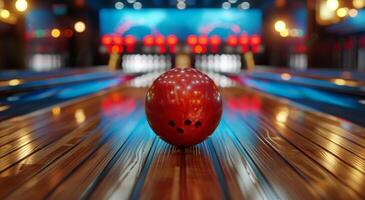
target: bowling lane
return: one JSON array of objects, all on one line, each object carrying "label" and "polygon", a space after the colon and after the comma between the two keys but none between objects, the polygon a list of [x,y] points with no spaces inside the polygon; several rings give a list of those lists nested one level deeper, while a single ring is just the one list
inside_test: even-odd
[{"label": "bowling lane", "polygon": [[365,121],[362,114],[365,112],[365,99],[363,90],[363,86],[345,86],[337,85],[331,82],[300,77],[296,77],[291,75],[286,75],[267,72],[254,73],[250,75],[245,75],[232,78],[237,80],[243,84],[261,91],[283,98],[287,99],[299,105],[303,106],[323,112],[331,114],[358,124],[365,127]]},{"label": "bowling lane", "polygon": [[120,73],[100,72],[99,73],[85,74],[73,76],[67,76],[60,78],[42,80],[29,83],[30,84],[19,85],[18,92],[14,92],[14,94],[3,95],[0,99],[0,120],[31,112],[40,109],[79,97],[98,92],[105,89],[121,84],[129,80],[133,76],[125,75]]},{"label": "bowling lane", "polygon": [[339,78],[356,81],[364,83],[365,81],[365,76],[364,72],[358,71],[352,71],[332,70],[318,70],[308,69],[310,70],[300,71],[292,71],[296,74],[302,76],[317,78],[324,79],[328,79]]},{"label": "bowling lane", "polygon": [[259,72],[268,72],[281,74],[284,73],[288,73],[292,75],[303,77],[313,78],[315,79],[326,80],[343,79],[360,83],[362,85],[364,84],[365,80],[365,76],[364,72],[358,71],[346,71],[340,70],[322,69],[320,70],[316,69],[296,70],[284,68],[268,67],[264,66],[266,67],[259,66]]},{"label": "bowling lane", "polygon": [[[222,121],[213,135],[203,143],[186,149],[180,149],[167,144],[155,136],[147,123],[143,108],[146,89],[121,85],[108,90],[73,100],[61,105],[6,120],[0,122],[0,187],[0,198],[16,199],[26,196],[32,199],[48,198],[53,199],[75,199],[79,198],[102,199],[112,198],[119,199],[160,199],[162,194],[168,199],[330,199],[358,199],[365,198],[363,187],[365,175],[365,129],[349,122],[332,116],[307,109],[247,87],[237,87],[223,88],[224,110]],[[135,82],[131,85],[140,85]]]},{"label": "bowling lane", "polygon": [[298,75],[294,73],[292,74],[284,72],[284,73],[265,72],[261,71],[255,71],[255,72],[243,74],[244,77],[277,82],[285,82],[297,85],[327,90],[340,93],[360,96],[364,96],[365,86],[364,82],[352,80],[348,80],[341,78],[334,77],[330,78],[324,77],[316,77],[304,76],[300,74]]},{"label": "bowling lane", "polygon": [[76,74],[67,75],[59,77],[46,77],[45,79],[41,79],[32,81],[28,81],[24,82],[23,80],[19,79],[12,79],[6,82],[6,84],[0,87],[0,97],[23,92],[45,88],[55,87],[61,85],[70,85],[83,82],[90,81],[95,81],[109,79],[114,78],[123,73],[120,72],[98,71],[100,72],[91,72]]},{"label": "bowling lane", "polygon": [[14,79],[19,79],[23,81],[23,82],[39,80],[43,80],[51,78],[55,78],[60,77],[74,75],[93,72],[104,71],[106,70],[106,67],[87,67],[89,68],[77,69],[63,69],[59,70],[43,71],[39,72],[35,71],[23,70],[24,71],[16,70],[3,70],[0,74],[0,85],[2,85],[7,81]]}]

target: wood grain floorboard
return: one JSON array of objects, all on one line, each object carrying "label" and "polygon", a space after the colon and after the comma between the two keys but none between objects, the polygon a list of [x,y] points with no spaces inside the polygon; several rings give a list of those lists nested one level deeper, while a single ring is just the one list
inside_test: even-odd
[{"label": "wood grain floorboard", "polygon": [[231,137],[230,133],[227,130],[226,124],[222,122],[212,137],[211,141],[217,153],[218,159],[224,175],[227,186],[229,191],[229,195],[231,199],[271,199],[277,197],[277,196],[255,165],[253,163],[250,157],[244,151],[240,146],[238,141]]},{"label": "wood grain floorboard", "polygon": [[[362,138],[357,138],[353,135],[347,135],[346,132],[338,133],[337,134],[330,131],[324,131],[321,127],[317,128],[317,123],[301,123],[300,120],[287,120],[285,126],[291,129],[303,137],[309,140],[325,149],[329,146],[338,145],[337,153],[333,153],[336,155],[342,153],[341,157],[357,157],[360,163],[352,162],[351,160],[351,164],[358,164],[359,166],[363,166],[363,161],[365,158],[365,149],[362,144],[359,144]],[[279,113],[272,112],[272,110],[266,108],[262,115],[267,116],[268,120],[273,121],[271,120],[277,116],[274,115]],[[292,114],[288,111],[290,116]]]},{"label": "wood grain floorboard", "polygon": [[[1,190],[0,191],[1,196],[8,194],[20,184],[23,183],[31,177],[41,172],[46,167],[51,164],[54,160],[58,159],[64,153],[70,150],[81,141],[85,140],[88,136],[88,133],[94,134],[95,130],[100,122],[100,117],[102,116],[102,112],[95,115],[93,112],[88,112],[94,107],[100,109],[100,100],[105,97],[98,97],[99,101],[94,101],[94,105],[89,108],[85,108],[84,115],[91,114],[96,116],[87,116],[86,120],[80,124],[80,128],[70,132],[66,134],[58,140],[56,140],[40,149],[37,151],[30,153],[28,152],[35,149],[26,149],[24,158],[15,156],[10,159],[6,160],[2,157],[0,164],[3,164],[4,166],[0,175],[0,185],[8,186]],[[65,112],[70,111],[74,112],[75,110],[69,108],[74,106],[76,110],[81,108],[77,101],[75,105],[68,106]],[[74,117],[68,119],[70,122],[75,121]],[[87,127],[85,130],[83,126]],[[7,166],[9,169],[5,170]],[[45,114],[43,112],[39,114]],[[14,183],[10,185],[9,183]],[[140,118],[140,115],[137,117]]]},{"label": "wood grain floorboard", "polygon": [[152,144],[156,141],[156,137],[152,131],[145,122],[140,127],[137,131],[133,138],[131,138],[125,146],[126,147],[121,149],[115,157],[114,161],[110,162],[106,172],[100,176],[100,180],[95,185],[93,189],[88,196],[88,198],[93,199],[128,199],[130,196],[137,180],[140,176],[148,155],[151,151]]},{"label": "wood grain floorboard", "polygon": [[[268,126],[273,126],[279,128],[277,132],[279,134],[288,141],[295,146],[301,151],[317,162],[323,167],[327,170],[335,174],[336,177],[349,184],[351,184],[352,188],[357,190],[357,192],[362,193],[364,186],[364,176],[363,172],[358,169],[362,166],[354,167],[345,162],[343,160],[349,160],[354,159],[354,163],[360,160],[355,157],[350,157],[346,158],[341,156],[340,158],[333,154],[340,146],[334,145],[331,147],[331,151],[324,149],[307,139],[297,135],[292,130],[285,128],[280,128],[274,124],[273,124],[268,121],[264,121],[270,125]],[[356,178],[354,179],[354,175]]]},{"label": "wood grain floorboard", "polygon": [[224,195],[219,183],[217,175],[214,169],[212,161],[209,158],[209,151],[206,142],[196,146],[184,149],[180,149],[167,144],[160,140],[154,145],[157,145],[153,161],[146,176],[139,198],[142,199],[224,199]]},{"label": "wood grain floorboard", "polygon": [[[0,134],[3,135],[0,139],[0,147],[4,145],[8,145],[9,142],[16,142],[15,140],[22,141],[22,138],[27,137],[34,137],[38,136],[36,135],[42,133],[48,133],[43,130],[48,130],[54,127],[61,127],[70,126],[72,123],[75,127],[78,124],[73,120],[66,120],[73,117],[77,109],[81,109],[86,110],[86,114],[91,116],[97,114],[101,110],[94,109],[90,109],[92,101],[84,101],[82,103],[82,107],[68,107],[66,112],[62,112],[60,109],[60,113],[58,116],[52,115],[52,111],[44,114],[40,117],[36,117],[30,118],[34,120],[24,119],[24,120],[21,126],[13,126],[17,130],[10,133],[0,129]],[[26,140],[29,141],[29,139]]]},{"label": "wood grain floorboard", "polygon": [[[127,120],[117,120],[118,127],[112,127],[120,130],[112,135],[110,139],[97,149],[90,158],[86,160],[81,164],[79,168],[75,170],[59,185],[57,187],[54,192],[47,197],[53,199],[79,199],[87,195],[88,188],[92,186],[93,182],[97,179],[106,168],[107,164],[113,159],[118,150],[124,146],[127,140],[133,140],[132,143],[134,144],[138,144],[135,134],[139,136],[139,138],[144,137],[149,138],[142,131],[141,127],[145,128],[141,125],[146,123],[145,119],[140,116],[144,115],[140,111],[138,114],[139,119],[125,121]],[[129,151],[138,152],[134,145]]]},{"label": "wood grain floorboard", "polygon": [[338,180],[336,176],[332,174],[324,168],[318,165],[318,163],[314,161],[294,145],[283,138],[278,134],[276,130],[269,126],[261,122],[257,122],[257,117],[255,120],[249,119],[246,115],[245,121],[251,130],[253,131],[277,152],[300,174],[302,174],[303,178],[307,181],[309,186],[318,191],[321,196],[330,198],[335,199],[358,199],[359,195],[353,190],[340,180]]},{"label": "wood grain floorboard", "polygon": [[[257,167],[265,177],[280,199],[319,199],[320,197],[318,192],[308,184],[307,180],[304,179],[302,174],[298,173],[292,166],[288,165],[287,161],[279,154],[275,151],[252,131],[248,128],[246,124],[236,119],[229,114],[226,115],[228,131],[231,131],[234,136],[248,153]],[[295,187],[291,186],[295,185]]]},{"label": "wood grain floorboard", "polygon": [[38,151],[24,159],[18,162],[2,172],[1,171],[0,178],[0,185],[2,188],[0,191],[0,198],[7,196],[10,193],[29,180],[30,178],[39,173],[46,168],[55,161],[71,150],[77,145],[88,137],[93,134],[97,126],[96,120],[94,123],[86,124],[73,131],[66,136],[59,140]]},{"label": "wood grain floorboard", "polygon": [[53,163],[45,169],[21,186],[8,197],[14,199],[18,199],[26,195],[26,199],[41,199],[47,197],[48,193],[56,187],[75,170],[82,164],[91,158],[95,152],[105,143],[106,143],[112,139],[112,135],[115,134],[116,129],[110,129],[110,124],[116,121],[111,120],[106,122],[97,128],[96,132],[65,155]]},{"label": "wood grain floorboard", "polygon": [[[241,114],[242,119],[248,123],[253,130],[258,133],[264,133],[263,136],[266,136],[269,144],[279,150],[286,158],[290,162],[303,172],[309,177],[316,178],[313,174],[323,174],[321,175],[332,173],[327,177],[332,177],[331,179],[327,178],[320,185],[326,184],[326,187],[315,187],[318,189],[330,189],[333,191],[323,191],[325,195],[337,193],[339,194],[333,197],[334,198],[346,197],[357,198],[352,194],[357,191],[357,195],[361,195],[362,185],[361,180],[363,176],[359,170],[343,163],[341,159],[339,159],[325,149],[321,148],[315,144],[317,138],[312,133],[312,138],[308,137],[307,139],[298,137],[298,133],[293,132],[289,133],[290,129],[290,123],[279,123],[275,116],[271,116],[269,111],[275,108],[279,108],[277,115],[283,107],[276,101],[277,105],[269,105],[266,109],[248,113],[244,115]],[[309,171],[302,166],[308,166],[313,165],[312,169],[317,169],[324,168],[326,171],[321,170],[318,172],[311,170]],[[335,143],[330,142],[331,149],[339,149],[341,147]],[[353,180],[349,177],[349,172],[355,173],[358,180]],[[293,148],[293,150],[287,149],[280,150],[279,147],[283,147],[286,146]],[[299,161],[294,158],[301,158],[302,165],[295,164]],[[306,134],[311,135],[309,128],[306,132],[301,132],[302,135]],[[265,107],[267,98],[266,100],[262,95],[264,107]],[[294,157],[288,157],[292,152],[296,152]],[[334,171],[334,165],[341,168]],[[359,158],[353,155],[350,155],[350,158]],[[341,184],[349,186],[349,188],[341,186]],[[314,182],[310,184],[318,185],[319,184]],[[324,141],[322,137],[319,141]],[[344,159],[343,154],[340,158]],[[276,146],[275,143],[281,144]],[[311,127],[315,127],[312,123]],[[312,160],[308,160],[309,157]],[[351,187],[352,191],[349,191]],[[333,177],[336,178],[334,181]],[[340,190],[339,188],[344,188]]]}]

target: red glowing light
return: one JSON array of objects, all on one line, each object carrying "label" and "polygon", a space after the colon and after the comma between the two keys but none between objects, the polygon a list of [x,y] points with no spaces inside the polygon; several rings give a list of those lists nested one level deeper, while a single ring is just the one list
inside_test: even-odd
[{"label": "red glowing light", "polygon": [[65,37],[72,37],[73,35],[73,31],[70,29],[66,29],[64,32]]},{"label": "red glowing light", "polygon": [[252,52],[255,53],[259,53],[260,49],[259,50],[259,45],[253,45],[252,48]]},{"label": "red glowing light", "polygon": [[203,52],[203,47],[200,45],[196,45],[194,48],[194,53],[195,53],[199,54]]},{"label": "red glowing light", "polygon": [[202,36],[199,36],[198,41],[200,45],[207,45],[208,43],[208,37],[204,35],[200,35]]},{"label": "red glowing light", "polygon": [[261,37],[258,35],[253,35],[251,38],[251,45],[259,45],[261,42]]},{"label": "red glowing light", "polygon": [[249,43],[249,36],[245,34],[243,34],[242,36],[241,34],[239,41],[240,45],[248,45]]},{"label": "red glowing light", "polygon": [[122,53],[123,49],[123,47],[119,45],[113,45],[110,50],[110,53]]},{"label": "red glowing light", "polygon": [[114,36],[113,39],[113,43],[117,45],[122,45],[123,43],[123,38],[120,36]]},{"label": "red glowing light", "polygon": [[107,116],[110,116],[118,114],[124,117],[127,116],[136,108],[136,103],[134,99],[120,95],[119,93],[112,93],[103,98],[101,103],[103,114]]},{"label": "red glowing light", "polygon": [[167,37],[167,41],[168,45],[176,45],[178,42],[178,38],[174,35],[170,35]]},{"label": "red glowing light", "polygon": [[210,51],[213,53],[218,53],[219,51],[219,50],[218,46],[211,46]]},{"label": "red glowing light", "polygon": [[212,36],[211,36],[210,40],[210,44],[213,46],[219,46],[221,43],[221,39],[218,35],[214,35]]},{"label": "red glowing light", "polygon": [[238,37],[234,35],[229,35],[231,36],[228,36],[227,40],[227,44],[230,46],[237,46],[238,44]]},{"label": "red glowing light", "polygon": [[297,45],[294,50],[295,52],[300,53],[305,53],[306,51],[306,46],[304,45]]},{"label": "red glowing light", "polygon": [[197,36],[193,35],[189,35],[187,39],[187,43],[190,45],[196,45],[198,43],[198,39]]},{"label": "red glowing light", "polygon": [[143,42],[145,46],[153,46],[154,44],[154,37],[152,35],[148,35],[144,37]]},{"label": "red glowing light", "polygon": [[169,48],[170,53],[175,54],[176,52],[176,46],[174,45],[170,45]]},{"label": "red glowing light", "polygon": [[158,49],[158,52],[164,54],[162,53],[166,53],[166,51],[167,51],[165,46],[164,45],[160,45]]},{"label": "red glowing light", "polygon": [[244,96],[240,98],[232,98],[228,100],[227,104],[229,109],[233,110],[235,112],[239,112],[244,115],[246,115],[252,112],[255,113],[260,111],[261,109],[262,104],[260,98],[259,98],[256,96],[249,97],[245,96]]},{"label": "red glowing light", "polygon": [[165,39],[163,35],[158,35],[155,37],[155,41],[156,45],[160,45],[158,46],[163,45],[165,44]]},{"label": "red glowing light", "polygon": [[127,35],[125,38],[125,43],[127,46],[131,46],[135,45],[136,41],[136,38],[132,35]]},{"label": "red glowing light", "polygon": [[101,40],[103,45],[107,46],[112,44],[112,37],[108,35],[104,35]]}]

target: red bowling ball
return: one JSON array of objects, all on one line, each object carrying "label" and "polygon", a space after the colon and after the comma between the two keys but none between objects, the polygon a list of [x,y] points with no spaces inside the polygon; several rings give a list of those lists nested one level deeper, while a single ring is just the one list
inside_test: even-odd
[{"label": "red bowling ball", "polygon": [[222,99],[219,90],[212,80],[205,74],[195,69],[191,68],[184,69],[180,68],[174,68],[164,73],[155,80],[147,93],[145,105],[146,113],[149,124],[154,131],[160,138],[169,143],[177,146],[184,147],[194,145],[201,142],[211,135],[218,125],[222,114]]}]

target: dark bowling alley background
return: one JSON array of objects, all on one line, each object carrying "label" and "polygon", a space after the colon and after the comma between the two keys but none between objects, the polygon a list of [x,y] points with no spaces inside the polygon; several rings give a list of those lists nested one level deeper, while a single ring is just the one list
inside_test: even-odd
[{"label": "dark bowling alley background", "polygon": [[259,65],[300,70],[315,69],[364,70],[365,63],[364,36],[364,14],[362,0],[346,1],[289,1],[283,0],[255,1],[233,0],[228,1],[206,0],[198,1],[194,0],[144,1],[131,0],[120,1],[114,0],[94,1],[82,0],[49,2],[24,0],[10,1],[2,0],[0,5],[1,9],[1,44],[0,63],[1,69],[26,69],[38,71],[45,71],[55,69],[109,65],[127,72],[142,72],[167,69],[178,64],[194,66],[204,70],[233,73],[237,73],[252,66]]}]

